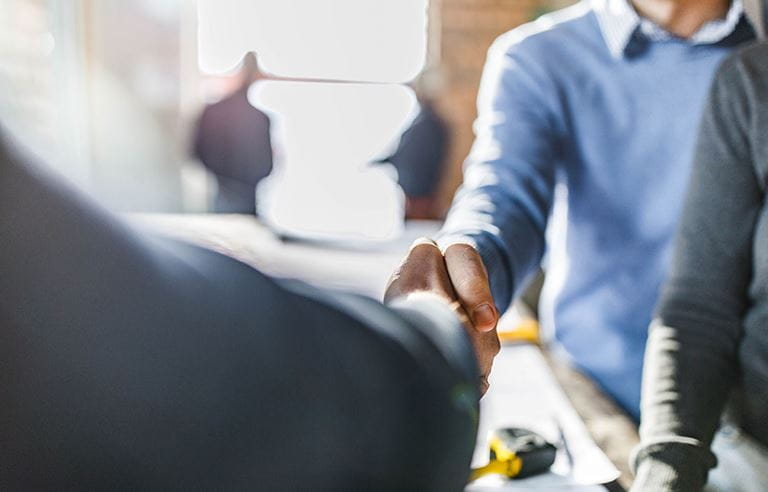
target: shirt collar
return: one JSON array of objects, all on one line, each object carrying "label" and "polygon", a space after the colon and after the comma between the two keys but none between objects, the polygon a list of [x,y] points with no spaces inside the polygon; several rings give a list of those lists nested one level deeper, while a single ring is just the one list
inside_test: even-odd
[{"label": "shirt collar", "polygon": [[[657,41],[669,39],[673,36],[654,23],[641,17],[630,4],[629,0],[591,0],[593,9],[595,12],[604,37],[610,51],[614,57],[621,58],[625,53],[636,32],[640,30],[650,41]],[[712,44],[722,40],[734,32],[744,12],[742,0],[734,0],[725,18],[712,21],[704,25],[688,42],[694,44]]]}]

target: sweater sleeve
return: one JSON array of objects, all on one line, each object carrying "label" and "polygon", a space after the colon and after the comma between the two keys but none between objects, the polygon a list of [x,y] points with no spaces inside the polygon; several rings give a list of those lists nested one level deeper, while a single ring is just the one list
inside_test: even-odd
[{"label": "sweater sleeve", "polygon": [[551,79],[542,63],[546,56],[538,56],[525,40],[519,40],[519,35],[513,31],[498,39],[490,49],[478,99],[478,118],[475,126],[476,140],[465,166],[464,184],[458,192],[438,242],[442,248],[458,243],[469,243],[479,251],[488,271],[495,304],[502,311],[509,305],[514,294],[539,264],[545,250],[545,229],[554,194],[555,167],[559,130],[552,104],[559,99]]},{"label": "sweater sleeve", "polygon": [[751,126],[749,76],[737,55],[725,61],[716,78],[701,128],[690,189],[677,239],[672,269],[660,302],[656,319],[651,328],[646,356],[642,401],[641,444],[636,453],[637,479],[633,491],[700,490],[716,460],[709,450],[730,390],[738,373],[737,352],[742,333],[742,319],[748,304],[748,292],[751,276],[753,233],[763,198],[754,165],[751,146]]}]

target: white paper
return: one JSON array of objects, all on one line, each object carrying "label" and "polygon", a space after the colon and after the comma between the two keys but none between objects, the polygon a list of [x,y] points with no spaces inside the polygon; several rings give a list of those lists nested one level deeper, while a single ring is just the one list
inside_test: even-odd
[{"label": "white paper", "polygon": [[[522,427],[539,433],[559,448],[557,459],[550,473],[522,480],[504,480],[499,477],[485,477],[474,482],[467,487],[467,492],[479,492],[497,490],[554,490],[605,491],[600,485],[615,481],[619,476],[619,472],[592,440],[585,426],[556,381],[538,347],[527,345],[504,346],[495,361],[490,380],[490,390],[481,402],[481,416],[477,447],[473,461],[474,468],[488,463],[488,434],[495,429],[506,427]],[[568,454],[562,444],[561,434],[567,444]]]}]

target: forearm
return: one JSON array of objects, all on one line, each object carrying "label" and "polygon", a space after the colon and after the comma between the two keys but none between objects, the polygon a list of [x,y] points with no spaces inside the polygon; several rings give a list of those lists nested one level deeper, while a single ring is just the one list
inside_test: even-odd
[{"label": "forearm", "polygon": [[475,247],[481,255],[488,274],[493,295],[497,308],[503,311],[509,306],[516,292],[524,286],[527,278],[538,268],[545,249],[544,232],[551,200],[549,180],[543,178],[537,186],[527,189],[521,183],[522,177],[513,172],[504,172],[503,164],[482,163],[470,165],[467,170],[466,182],[457,195],[445,225],[437,239],[442,250],[455,243],[468,243]]},{"label": "forearm", "polygon": [[[365,297],[331,292],[322,292],[300,282],[284,281],[280,283],[289,290],[302,296],[312,298],[352,317],[367,325],[371,331],[394,341],[404,348],[425,371],[453,386],[466,385],[469,391],[473,391],[478,377],[476,360],[470,340],[462,323],[446,299],[428,292],[420,292],[390,300],[386,306]],[[470,395],[472,399],[477,400],[477,395]]]},{"label": "forearm", "polygon": [[568,138],[558,101],[558,87],[544,60],[513,36],[506,35],[499,38],[490,49],[478,98],[478,117],[475,127],[477,137],[465,168],[464,183],[455,200],[438,243],[443,247],[460,242],[472,243],[481,254],[488,272],[496,306],[502,311],[508,307],[516,291],[523,287],[526,279],[538,266],[544,253],[546,224],[554,198],[555,177],[559,150],[564,139]]},{"label": "forearm", "polygon": [[708,471],[717,462],[709,448],[735,374],[735,363],[732,352],[723,348],[729,346],[716,338],[702,337],[703,327],[685,330],[655,323],[651,329],[646,354],[642,409],[641,444],[636,451],[633,465],[637,467],[636,491],[679,491],[700,490],[706,482]]},{"label": "forearm", "polygon": [[389,306],[392,310],[405,320],[426,338],[427,342],[439,352],[447,365],[457,378],[473,388],[478,376],[477,364],[470,341],[460,320],[452,310],[447,302],[433,295],[424,293],[410,296],[408,298],[394,301]]},{"label": "forearm", "polygon": [[744,85],[743,70],[737,57],[724,62],[716,78],[703,119],[689,191],[676,242],[676,251],[667,283],[659,307],[659,324],[651,330],[644,376],[641,437],[643,446],[638,455],[638,490],[698,490],[705,483],[707,472],[715,460],[708,451],[729,393],[737,379],[739,368],[738,355],[743,336],[743,319],[749,304],[749,288],[752,277],[754,225],[764,200],[753,166],[749,138],[753,121],[747,96],[750,92]]},{"label": "forearm", "polygon": [[[390,441],[393,435],[408,436],[408,450],[390,448],[392,454],[380,458],[385,462],[409,464],[414,468],[402,468],[407,472],[400,485],[413,490],[461,490],[465,483],[476,438],[479,411],[478,407],[479,395],[477,390],[478,368],[469,338],[461,321],[445,298],[429,293],[417,293],[391,300],[386,306],[365,297],[318,291],[308,286],[294,283],[289,289],[304,297],[316,300],[338,313],[356,320],[366,327],[367,336],[378,339],[377,347],[362,355],[373,364],[378,353],[397,353],[398,357],[388,356],[389,364],[385,367],[370,366],[363,372],[356,372],[346,376],[361,383],[361,388],[372,388],[378,399],[370,402],[361,402],[359,395],[349,394],[359,407],[364,404],[377,409],[377,414],[389,414],[390,410],[405,407],[412,413],[396,418],[396,413],[388,420],[394,425],[391,430],[379,429],[373,431],[379,441],[385,434]],[[382,372],[394,374],[400,391],[384,393],[381,379],[372,379],[370,375]],[[342,355],[348,350],[343,341],[335,351]],[[419,456],[432,456],[431,464],[424,464]],[[414,388],[413,381],[421,381]]]}]

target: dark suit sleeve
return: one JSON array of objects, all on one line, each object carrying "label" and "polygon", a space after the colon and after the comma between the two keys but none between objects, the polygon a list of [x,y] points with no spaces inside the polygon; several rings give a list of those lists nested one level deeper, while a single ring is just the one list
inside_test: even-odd
[{"label": "dark suit sleeve", "polygon": [[427,300],[390,309],[370,300],[321,292],[301,284],[277,282],[232,259],[192,246],[136,233],[36,165],[0,133],[0,401],[0,490],[462,490],[474,441],[476,406],[474,361],[458,321],[441,304]]}]

